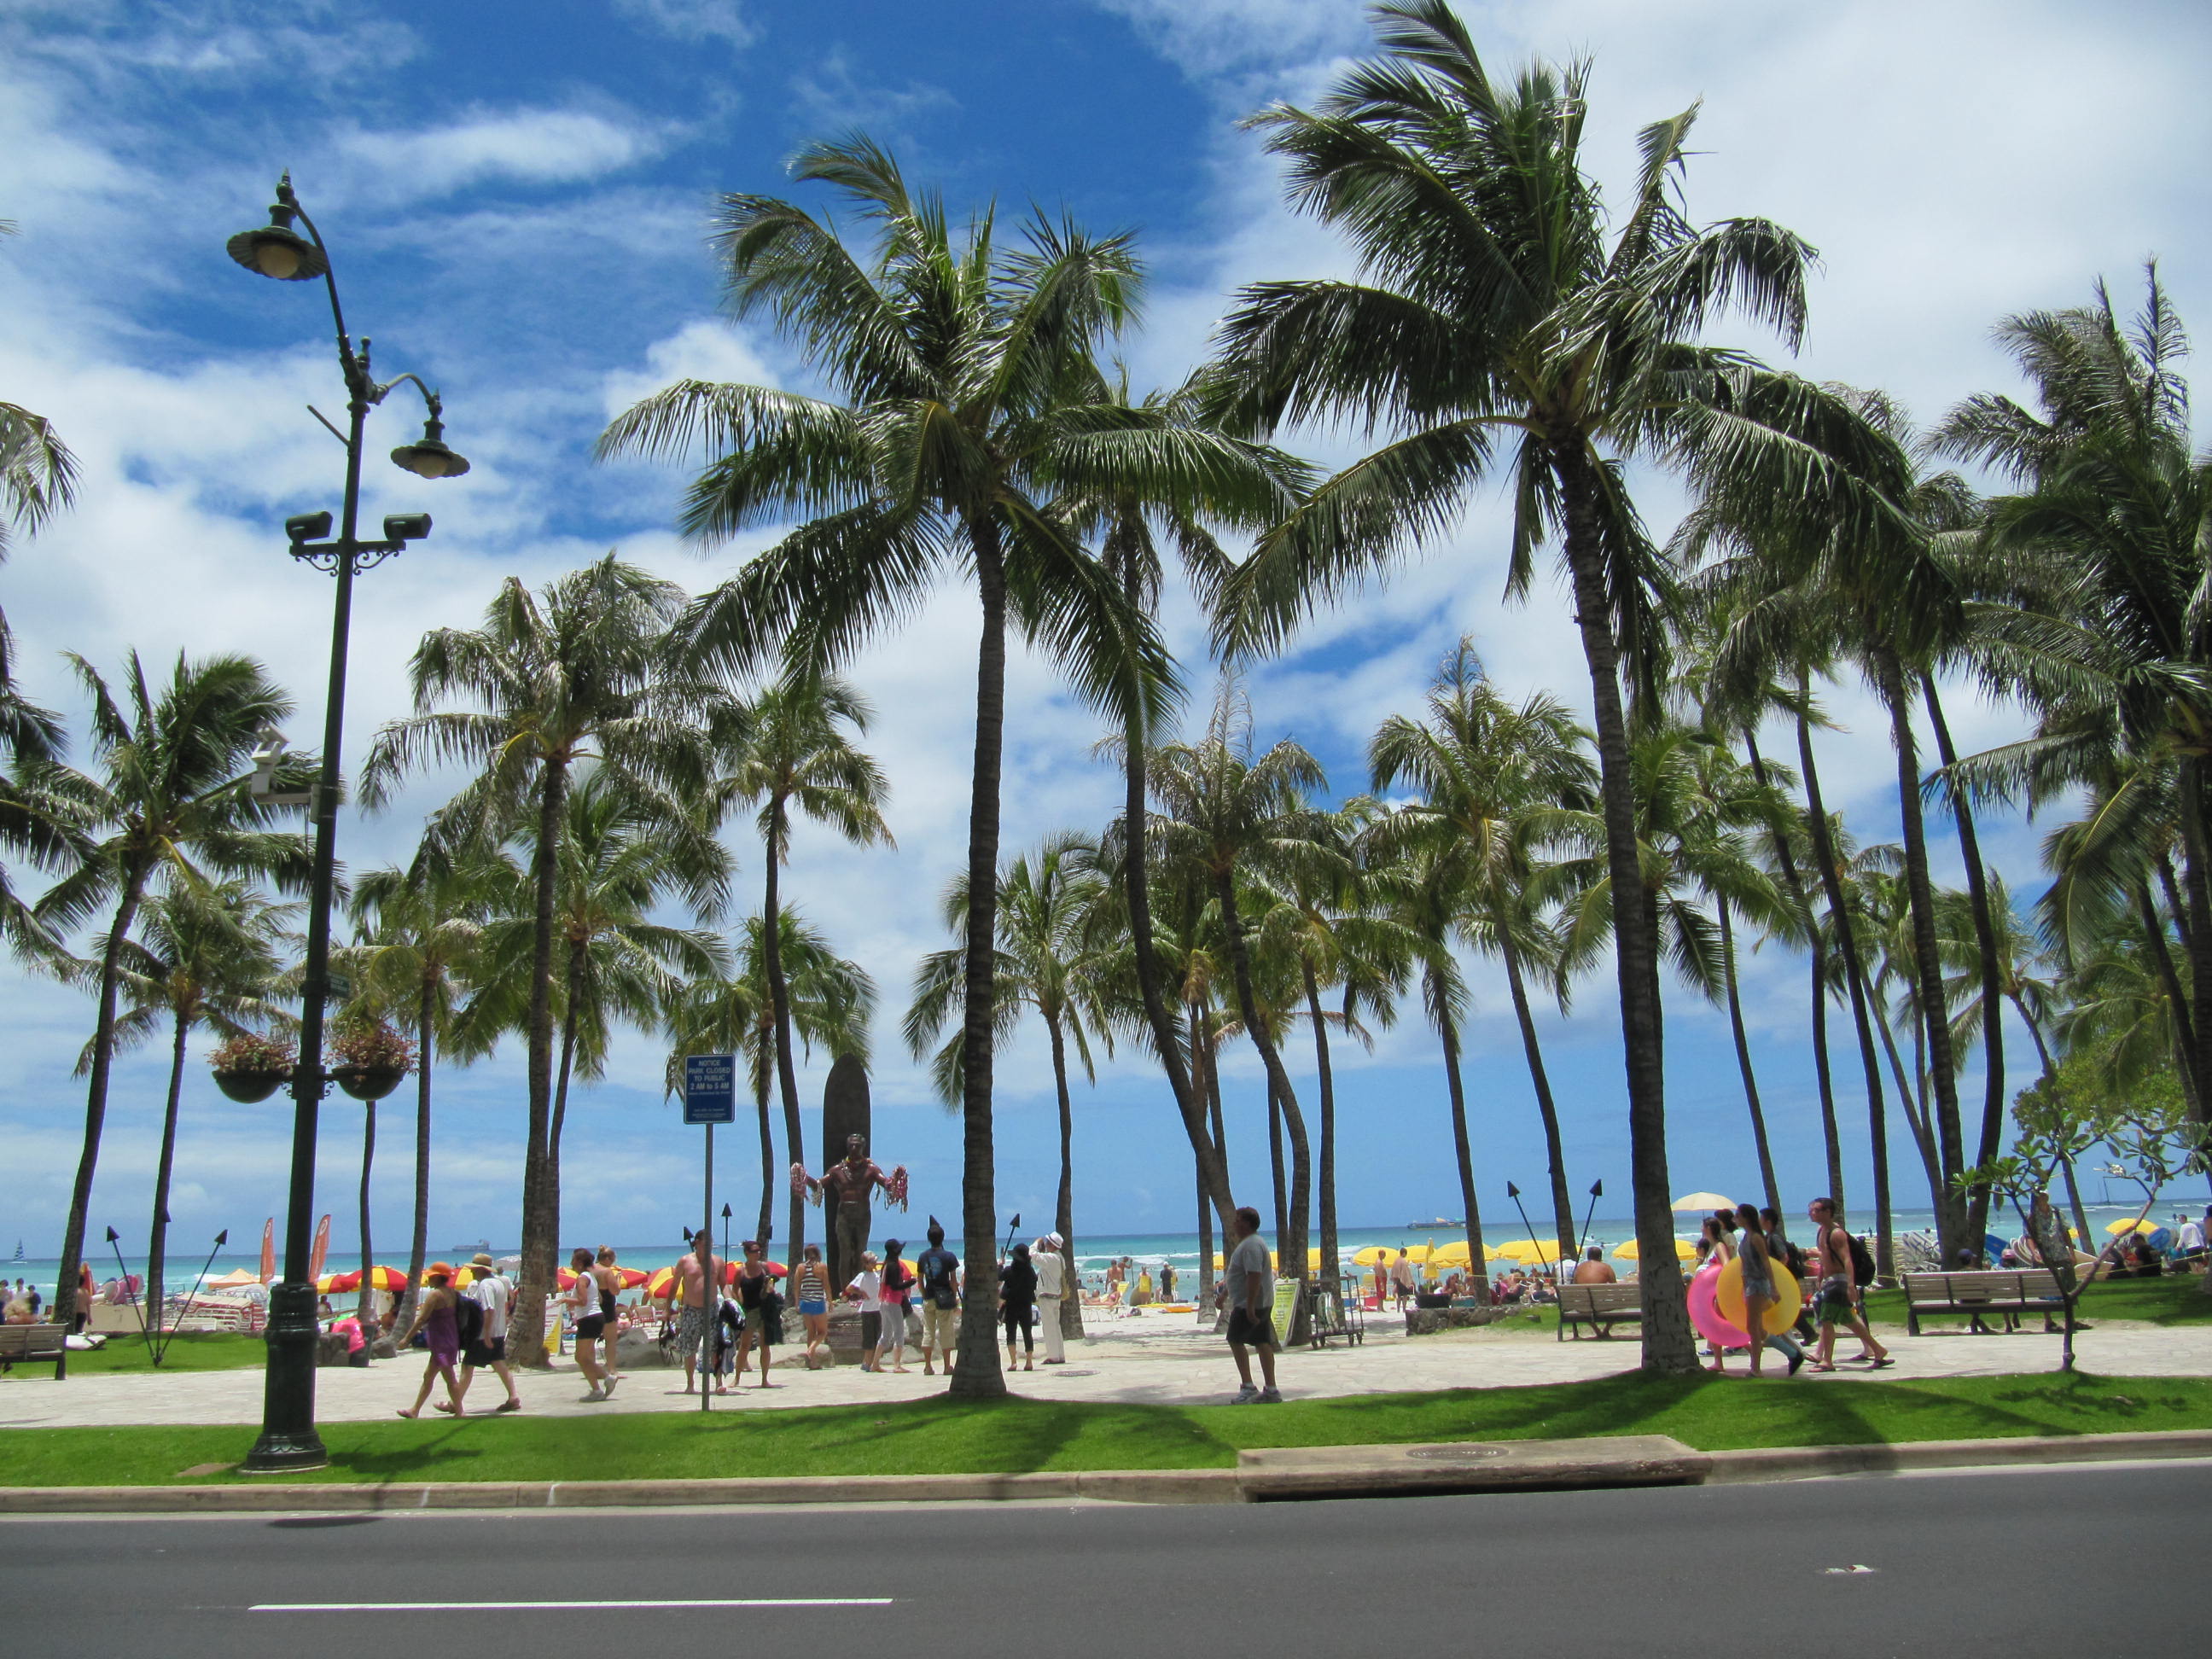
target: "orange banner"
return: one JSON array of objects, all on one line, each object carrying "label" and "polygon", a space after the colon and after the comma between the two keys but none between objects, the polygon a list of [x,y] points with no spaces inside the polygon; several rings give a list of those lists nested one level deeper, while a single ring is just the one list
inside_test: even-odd
[{"label": "orange banner", "polygon": [[261,1246],[259,1274],[260,1281],[265,1285],[274,1280],[276,1273],[273,1224],[273,1217],[266,1221]]},{"label": "orange banner", "polygon": [[308,1276],[310,1279],[319,1279],[322,1275],[328,1248],[331,1218],[326,1212],[320,1219],[313,1240]]}]

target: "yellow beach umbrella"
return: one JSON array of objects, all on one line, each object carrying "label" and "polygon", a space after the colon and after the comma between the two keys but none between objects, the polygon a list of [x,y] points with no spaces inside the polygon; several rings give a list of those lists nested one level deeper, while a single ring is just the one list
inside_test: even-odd
[{"label": "yellow beach umbrella", "polygon": [[[1632,1239],[1615,1248],[1612,1254],[1618,1259],[1631,1261],[1640,1261],[1640,1248],[1638,1242]],[[1678,1238],[1674,1241],[1677,1260],[1686,1261],[1694,1258],[1696,1252],[1694,1243]]]},{"label": "yellow beach umbrella", "polygon": [[1725,1196],[1711,1192],[1697,1192],[1676,1198],[1669,1207],[1675,1212],[1710,1212],[1725,1209],[1733,1212],[1736,1206],[1733,1201]]},{"label": "yellow beach umbrella", "polygon": [[[1225,1258],[1222,1253],[1217,1251],[1213,1259],[1214,1268],[1218,1272],[1225,1267]],[[1270,1250],[1269,1256],[1271,1264],[1279,1269],[1280,1265],[1279,1252]]]},{"label": "yellow beach umbrella", "polygon": [[1385,1265],[1395,1259],[1396,1253],[1392,1248],[1379,1246],[1368,1246],[1355,1253],[1352,1259],[1356,1265],[1369,1267]]},{"label": "yellow beach umbrella", "polygon": [[1511,1241],[1499,1248],[1498,1255],[1524,1263],[1550,1263],[1559,1259],[1559,1252],[1556,1242],[1540,1242],[1523,1238]]},{"label": "yellow beach umbrella", "polygon": [[1468,1267],[1471,1261],[1470,1246],[1464,1241],[1456,1241],[1437,1248],[1428,1255],[1427,1261],[1430,1266]]},{"label": "yellow beach umbrella", "polygon": [[2147,1220],[2140,1221],[2124,1219],[2111,1223],[2105,1230],[2108,1234],[2115,1237],[2138,1232],[2148,1234],[2154,1230],[2154,1224]]}]

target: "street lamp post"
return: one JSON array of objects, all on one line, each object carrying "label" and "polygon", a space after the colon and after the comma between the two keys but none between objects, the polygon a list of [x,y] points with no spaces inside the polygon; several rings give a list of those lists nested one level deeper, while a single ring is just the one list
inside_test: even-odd
[{"label": "street lamp post", "polygon": [[[430,532],[427,514],[386,517],[382,541],[360,540],[358,518],[362,443],[367,413],[404,380],[413,385],[428,406],[423,439],[391,452],[394,464],[424,478],[458,477],[470,465],[445,445],[438,394],[411,374],[380,385],[370,371],[370,342],[364,337],[356,349],[347,331],[326,246],[294,193],[288,173],[279,182],[269,225],[228,239],[231,258],[255,273],[283,281],[324,280],[330,301],[339,360],[349,397],[346,477],[337,537],[328,541],[331,519],[327,511],[295,516],[285,523],[292,556],[335,574],[335,601],[319,781],[308,804],[314,835],[298,1057],[292,1079],[295,1117],[283,1280],[270,1290],[263,1429],[242,1467],[248,1473],[280,1473],[321,1467],[328,1459],[314,1424],[315,1291],[310,1274],[313,1196],[319,1104],[329,1085],[323,1049],[349,614],[354,576]],[[308,232],[304,238],[291,228],[295,218]]]}]

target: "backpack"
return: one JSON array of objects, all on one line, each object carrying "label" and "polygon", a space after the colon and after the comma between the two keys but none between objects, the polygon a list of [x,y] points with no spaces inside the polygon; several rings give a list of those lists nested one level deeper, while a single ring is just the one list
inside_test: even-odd
[{"label": "backpack", "polygon": [[1868,1247],[1859,1237],[1846,1231],[1852,1264],[1855,1283],[1863,1289],[1871,1287],[1876,1277],[1876,1263]]},{"label": "backpack", "polygon": [[459,1344],[464,1350],[480,1346],[483,1324],[483,1309],[474,1298],[465,1294],[457,1294],[454,1317]]},{"label": "backpack", "polygon": [[951,1272],[946,1268],[950,1253],[933,1248],[925,1259],[927,1269],[923,1281],[924,1292],[938,1309],[949,1310],[959,1305],[952,1290]]}]

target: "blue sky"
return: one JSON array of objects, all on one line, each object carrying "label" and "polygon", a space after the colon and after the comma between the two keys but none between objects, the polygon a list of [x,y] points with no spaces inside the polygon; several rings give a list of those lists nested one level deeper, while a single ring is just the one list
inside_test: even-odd
[{"label": "blue sky", "polygon": [[[374,340],[380,374],[415,369],[445,391],[451,441],[477,462],[467,480],[432,487],[373,465],[366,511],[433,510],[436,534],[363,581],[355,634],[349,758],[405,706],[404,659],[425,626],[471,623],[505,576],[539,583],[607,548],[700,588],[766,538],[701,556],[670,531],[679,469],[592,465],[588,446],[608,416],[678,374],[808,386],[805,366],[766,332],[721,319],[704,236],[713,192],[782,189],[781,160],[805,137],[864,127],[956,204],[1063,208],[1096,228],[1137,228],[1154,273],[1148,327],[1122,348],[1140,385],[1180,379],[1239,283],[1347,268],[1331,238],[1282,210],[1273,166],[1234,123],[1269,97],[1310,97],[1365,39],[1357,7],[1315,0],[1111,0],[950,6],[654,0],[451,6],[237,0],[185,6],[0,0],[0,209],[24,234],[0,249],[0,395],[52,416],[86,464],[79,509],[16,550],[0,582],[31,689],[76,714],[57,653],[254,651],[302,696],[295,737],[317,726],[329,590],[283,557],[278,521],[337,498],[337,450],[302,406],[342,402],[317,292],[249,279],[222,254],[286,167],[333,245],[350,323]],[[1466,7],[1492,59],[1591,54],[1595,163],[1617,180],[1640,124],[1704,97],[1687,204],[1693,217],[1769,213],[1822,248],[1806,368],[1894,392],[1924,417],[2007,377],[1986,331],[2007,311],[2074,302],[2156,253],[2186,318],[2206,319],[2204,15],[2192,5],[1869,4],[1816,11],[1746,3],[1586,3]],[[876,702],[899,851],[854,854],[802,834],[787,891],[884,987],[878,1041],[878,1152],[914,1168],[918,1208],[957,1211],[957,1132],[895,1042],[911,964],[942,942],[933,898],[963,854],[972,603],[951,591],[853,669]],[[1507,689],[1588,697],[1556,587],[1501,608],[1502,507],[1486,497],[1435,556],[1322,623],[1250,684],[1262,736],[1295,733],[1352,792],[1366,732],[1416,700],[1433,664],[1466,631]],[[83,996],[0,968],[0,1237],[57,1238],[81,1129],[82,1090],[66,1076],[90,1021]],[[657,1095],[658,1052],[641,1034],[572,1111],[565,1213],[578,1238],[659,1238],[693,1205],[695,1144]],[[1341,1211],[1349,1224],[1458,1212],[1435,1043],[1411,1012],[1344,1076]],[[1125,1057],[1078,1095],[1079,1222],[1090,1231],[1182,1228],[1194,1213],[1186,1151],[1152,1072]],[[434,1239],[514,1236],[521,1112],[520,1054],[441,1077]],[[1088,717],[1029,660],[1014,665],[1006,844],[1105,819],[1115,800]],[[281,1204],[286,1120],[222,1100],[192,1069],[173,1210],[183,1235],[246,1229]],[[1671,994],[1669,1141],[1678,1187],[1752,1190],[1756,1178],[1723,1021]],[[1615,1022],[1601,977],[1544,1029],[1566,1119],[1570,1181],[1627,1186]],[[1802,1196],[1821,1178],[1800,961],[1769,949],[1746,966],[1756,1048],[1786,1188]],[[1485,1213],[1543,1179],[1534,1112],[1500,985],[1480,964],[1470,1073]],[[1005,1061],[999,1111],[1000,1207],[1045,1213],[1055,1165],[1042,1044],[1025,1040]],[[161,1068],[142,1055],[118,1073],[92,1220],[143,1236]],[[1891,754],[1862,696],[1841,688],[1821,753],[1832,796],[1869,840],[1893,833]],[[425,779],[381,817],[343,824],[343,855],[356,866],[398,860],[451,780]],[[341,1101],[326,1111],[319,1202],[347,1239],[359,1117]],[[1241,1188],[1265,1190],[1252,1068],[1240,1068],[1230,1133]],[[386,1125],[376,1225],[392,1241],[404,1224],[404,1137]],[[2005,821],[1987,836],[2016,890],[2033,890],[2038,827]],[[1970,747],[2016,730],[2015,716],[1959,691],[1953,720]],[[1867,1205],[1863,1104],[1848,1135],[1854,1207]],[[412,434],[399,398],[374,419],[372,448]],[[1665,479],[1641,480],[1646,514],[1663,527],[1677,504]],[[1353,453],[1350,434],[1317,431],[1298,441],[1325,460]],[[1169,622],[1195,661],[1202,635],[1186,605]],[[743,1164],[726,1192],[742,1214],[757,1175]]]}]

